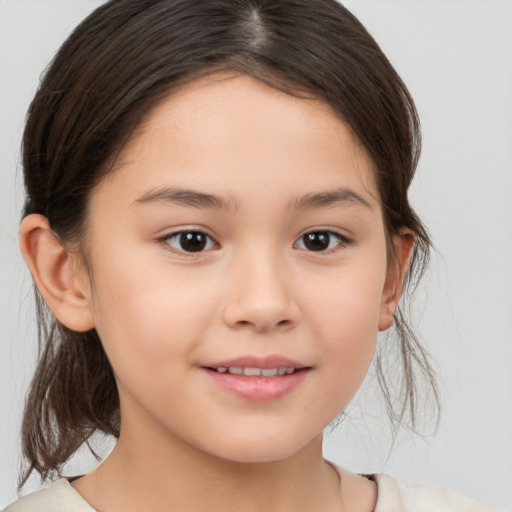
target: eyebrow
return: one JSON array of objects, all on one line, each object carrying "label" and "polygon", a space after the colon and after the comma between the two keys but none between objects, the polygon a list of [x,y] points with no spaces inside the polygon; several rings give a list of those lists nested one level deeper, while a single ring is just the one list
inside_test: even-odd
[{"label": "eyebrow", "polygon": [[[135,204],[160,203],[167,203],[196,208],[231,210],[237,210],[239,205],[234,199],[226,199],[218,195],[201,192],[190,189],[172,188],[159,188],[150,190],[134,201]],[[350,189],[346,188],[339,188],[339,189],[307,194],[291,201],[290,208],[294,210],[303,210],[334,206],[340,204],[350,204],[359,205],[372,210],[372,206],[361,195]]]},{"label": "eyebrow", "polygon": [[349,204],[360,205],[373,211],[371,204],[359,194],[352,190],[347,188],[340,188],[333,190],[307,194],[293,201],[291,205],[292,209],[300,210],[313,209],[334,206],[340,204]]},{"label": "eyebrow", "polygon": [[227,200],[220,196],[201,192],[190,189],[170,188],[151,189],[135,201],[135,203],[168,203],[197,208],[229,210],[235,210],[239,207],[235,200]]}]

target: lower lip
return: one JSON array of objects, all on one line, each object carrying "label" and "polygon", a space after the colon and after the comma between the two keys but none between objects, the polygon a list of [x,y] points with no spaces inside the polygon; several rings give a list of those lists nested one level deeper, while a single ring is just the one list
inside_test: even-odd
[{"label": "lower lip", "polygon": [[234,375],[227,373],[221,373],[208,369],[204,369],[213,381],[222,387],[245,399],[255,401],[269,401],[276,400],[288,394],[298,387],[305,378],[309,370],[305,369],[299,370],[289,375],[273,377]]}]

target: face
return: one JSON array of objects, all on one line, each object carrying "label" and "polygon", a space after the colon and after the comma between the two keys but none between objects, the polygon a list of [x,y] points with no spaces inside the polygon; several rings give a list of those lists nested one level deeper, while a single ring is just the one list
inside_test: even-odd
[{"label": "face", "polygon": [[198,80],[157,107],[142,124],[117,161],[115,170],[102,180],[91,195],[86,249],[91,263],[90,306],[96,328],[113,367],[120,393],[123,435],[133,432],[164,436],[169,443],[180,443],[232,461],[271,461],[289,457],[319,437],[324,427],[344,409],[362,382],[374,353],[377,333],[389,319],[389,298],[395,285],[387,279],[386,238],[370,161],[347,127],[320,101],[293,98],[246,76],[219,76]]}]

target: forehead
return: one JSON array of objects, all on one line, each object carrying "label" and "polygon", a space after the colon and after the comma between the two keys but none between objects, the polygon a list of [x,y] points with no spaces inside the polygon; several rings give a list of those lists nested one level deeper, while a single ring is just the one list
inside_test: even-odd
[{"label": "forehead", "polygon": [[362,188],[375,199],[378,195],[373,176],[373,165],[365,150],[346,123],[339,118],[325,102],[314,98],[301,98],[282,92],[246,75],[229,75],[224,73],[204,77],[183,87],[158,104],[145,118],[119,156],[112,174],[137,169],[135,180],[144,180],[161,180],[186,178],[188,185],[220,187],[230,188],[238,178],[246,184],[266,181],[269,189],[271,182],[277,190],[280,185],[301,185],[305,192],[310,188],[327,188],[334,172]]}]

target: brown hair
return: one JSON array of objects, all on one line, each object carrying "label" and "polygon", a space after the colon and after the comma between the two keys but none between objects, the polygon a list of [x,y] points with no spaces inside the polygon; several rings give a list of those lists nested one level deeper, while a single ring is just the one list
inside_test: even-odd
[{"label": "brown hair", "polygon": [[[80,243],[87,216],[87,199],[92,188],[110,169],[111,164],[145,114],[178,87],[194,79],[216,71],[230,71],[248,74],[290,94],[315,96],[325,101],[351,128],[374,161],[387,235],[399,234],[404,226],[414,232],[415,240],[406,285],[420,277],[427,263],[430,244],[427,232],[408,203],[407,192],[417,164],[420,148],[420,128],[415,106],[402,81],[376,43],[357,19],[336,0],[111,0],[97,9],[76,28],[49,66],[29,110],[23,141],[23,161],[27,201],[24,214],[39,213],[48,218],[51,228],[64,243]],[[117,437],[120,429],[119,400],[112,370],[95,331],[75,333],[57,322],[36,290],[39,323],[40,357],[27,400],[22,431],[24,456],[29,461],[20,486],[35,469],[44,479],[60,471],[64,463],[96,430]],[[433,374],[426,355],[398,308],[394,323],[402,370],[397,401],[392,397],[379,354],[375,365],[393,425],[408,421],[415,429],[417,381],[414,370],[418,368],[438,400]]]}]

